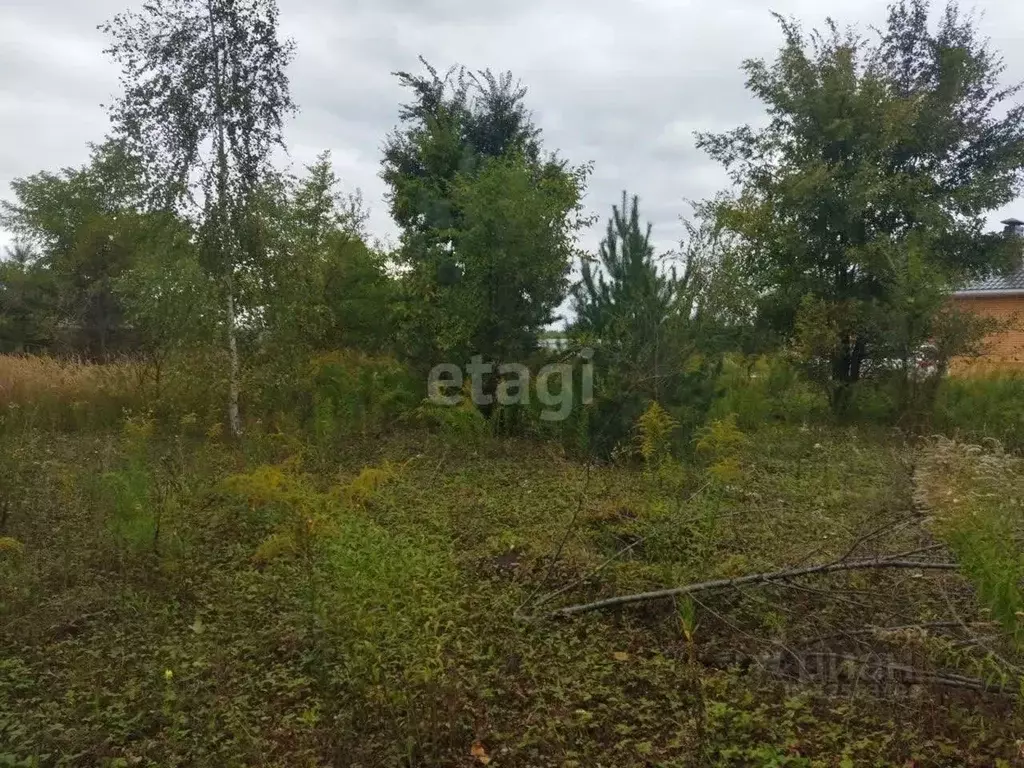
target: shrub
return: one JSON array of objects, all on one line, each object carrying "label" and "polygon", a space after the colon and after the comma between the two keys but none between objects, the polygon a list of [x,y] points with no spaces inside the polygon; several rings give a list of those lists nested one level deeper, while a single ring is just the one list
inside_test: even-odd
[{"label": "shrub", "polygon": [[1016,450],[1024,448],[1024,375],[1013,373],[1007,373],[968,378],[947,378],[939,388],[934,414],[934,426],[936,430],[949,435],[958,434],[974,440],[990,437],[996,438],[1007,447]]},{"label": "shrub", "polygon": [[721,372],[716,383],[717,395],[708,415],[711,420],[723,419],[731,414],[735,417],[737,425],[744,430],[755,429],[769,422],[782,422],[797,423],[826,418],[828,411],[828,403],[824,393],[810,383],[793,363],[783,355],[753,357],[727,356],[723,362]]},{"label": "shrub", "polygon": [[339,351],[318,357],[311,364],[309,376],[305,383],[312,397],[310,419],[312,429],[319,441],[328,442],[346,435],[364,433],[390,423],[415,406],[418,388],[409,370],[392,358],[376,357],[353,351]]}]

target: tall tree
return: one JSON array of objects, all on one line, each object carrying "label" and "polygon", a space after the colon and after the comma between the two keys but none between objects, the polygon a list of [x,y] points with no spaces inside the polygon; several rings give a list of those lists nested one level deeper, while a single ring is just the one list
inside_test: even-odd
[{"label": "tall tree", "polygon": [[580,202],[588,168],[574,168],[542,151],[540,134],[524,104],[526,90],[508,74],[474,73],[452,68],[443,77],[427,64],[427,76],[397,73],[401,83],[413,92],[413,100],[401,109],[401,123],[386,143],[382,177],[388,185],[391,213],[403,232],[397,258],[402,270],[399,312],[404,348],[414,360],[427,366],[442,360],[480,354],[491,362],[519,358],[535,345],[537,332],[549,321],[568,290],[567,277],[575,251],[575,234],[582,225]]},{"label": "tall tree", "polygon": [[[951,286],[970,275],[992,269],[1008,256],[1003,238],[984,232],[984,213],[1011,201],[1020,192],[1024,162],[1024,108],[1015,100],[1020,85],[1002,86],[1003,62],[978,35],[972,19],[962,17],[954,4],[948,5],[932,32],[926,0],[901,0],[890,7],[887,25],[871,39],[841,30],[832,22],[825,31],[805,35],[796,23],[779,18],[786,41],[774,62],[746,61],[747,87],[767,105],[769,121],[762,129],[745,126],[724,135],[699,135],[699,144],[731,171],[740,194],[721,206],[722,223],[742,238],[758,281],[762,318],[768,327],[791,339],[811,331],[816,339],[810,361],[828,360],[822,373],[838,410],[845,406],[853,385],[877,362],[907,355],[937,331],[945,297]],[[914,332],[892,335],[894,325]]]},{"label": "tall tree", "polygon": [[671,358],[667,344],[677,338],[665,338],[668,327],[679,306],[681,284],[674,270],[660,269],[651,240],[652,224],[641,225],[638,199],[623,192],[621,205],[614,205],[596,263],[586,256],[581,259],[581,280],[573,286],[572,297],[575,320],[570,331],[580,344],[592,346],[598,382],[596,404],[599,415],[589,441],[599,452],[608,453],[623,439],[651,400],[668,401],[663,395],[664,361]]},{"label": "tall tree", "polygon": [[367,215],[359,192],[346,195],[340,191],[341,181],[334,172],[329,152],[323,152],[301,178],[285,178],[270,226],[272,255],[264,279],[263,320],[268,342],[277,358],[340,347],[356,347],[369,351],[380,351],[390,346],[389,307],[393,280],[386,273],[384,256],[366,243],[365,226]]},{"label": "tall tree", "polygon": [[539,332],[556,318],[554,313],[567,295],[569,270],[579,251],[576,240],[583,181],[582,172],[565,170],[557,165],[535,166],[516,153],[485,160],[477,173],[462,173],[456,178],[451,199],[460,216],[459,227],[453,228],[450,252],[455,272],[437,293],[442,312],[437,328],[440,349],[462,361],[478,354],[491,363],[521,362],[536,349]]},{"label": "tall tree", "polygon": [[174,208],[194,219],[202,242],[203,266],[217,281],[222,295],[224,336],[228,351],[228,421],[233,434],[240,434],[239,395],[240,366],[237,333],[240,283],[260,252],[252,240],[251,205],[271,167],[271,153],[282,144],[283,119],[294,109],[285,70],[293,54],[293,43],[279,39],[276,0],[150,0],[141,12],[120,14],[102,28],[113,40],[108,52],[121,67],[124,92],[111,111],[115,132],[145,160],[153,204]]},{"label": "tall tree", "polygon": [[30,272],[38,276],[45,270],[55,287],[54,304],[49,311],[51,330],[60,332],[62,344],[77,353],[100,360],[113,353],[126,351],[131,342],[125,323],[124,312],[113,286],[120,276],[135,263],[140,253],[140,228],[144,223],[136,214],[141,192],[138,164],[118,141],[93,146],[90,162],[79,168],[64,168],[57,172],[42,172],[12,181],[13,201],[0,202],[0,221],[37,249],[39,257]]},{"label": "tall tree", "polygon": [[53,344],[56,320],[57,288],[52,272],[46,269],[31,246],[24,243],[18,243],[6,249],[6,259],[0,259],[0,351],[7,353],[39,352],[47,349]]},{"label": "tall tree", "polygon": [[426,239],[425,245],[450,242],[449,229],[458,222],[459,213],[451,203],[451,188],[458,174],[474,171],[484,159],[515,153],[536,164],[540,157],[540,135],[525,104],[526,89],[507,72],[497,75],[488,70],[473,74],[462,67],[451,67],[442,78],[436,69],[421,59],[427,73],[422,76],[400,71],[396,75],[401,85],[412,92],[414,100],[402,106],[399,114],[401,125],[389,136],[385,145],[382,177],[389,188],[389,201],[394,219],[404,232],[415,233]]}]

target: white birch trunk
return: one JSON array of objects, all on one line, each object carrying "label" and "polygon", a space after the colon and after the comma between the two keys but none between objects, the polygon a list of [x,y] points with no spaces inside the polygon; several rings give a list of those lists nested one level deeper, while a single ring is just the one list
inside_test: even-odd
[{"label": "white birch trunk", "polygon": [[229,287],[227,294],[227,325],[229,360],[229,393],[228,410],[229,426],[233,437],[240,437],[242,430],[239,411],[239,389],[240,367],[236,336],[235,319],[235,306],[233,288]]},{"label": "white birch trunk", "polygon": [[[222,266],[226,270],[227,302],[226,326],[229,357],[228,421],[232,436],[239,437],[242,431],[239,411],[240,367],[236,334],[236,314],[233,282],[234,260],[234,251],[229,245],[229,238],[226,229],[226,219],[228,208],[228,163],[225,145],[224,104],[221,59],[214,13],[214,0],[207,0],[207,5],[213,50],[216,136],[215,147],[217,158],[217,240]],[[232,246],[235,240],[231,237]]]}]

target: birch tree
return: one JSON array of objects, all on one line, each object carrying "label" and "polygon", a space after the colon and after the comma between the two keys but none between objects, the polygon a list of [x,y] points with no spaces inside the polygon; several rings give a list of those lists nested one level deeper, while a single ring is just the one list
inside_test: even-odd
[{"label": "birch tree", "polygon": [[175,210],[195,221],[204,268],[214,277],[221,292],[224,335],[229,361],[228,420],[233,434],[240,435],[238,317],[245,304],[240,301],[241,282],[252,273],[257,250],[247,236],[249,205],[271,170],[271,156],[276,147],[282,147],[282,120],[294,110],[286,70],[295,50],[292,41],[279,39],[277,0],[149,0],[140,11],[121,14],[100,28],[113,40],[106,52],[121,66],[123,94],[110,109],[115,132],[144,160],[152,207]]}]

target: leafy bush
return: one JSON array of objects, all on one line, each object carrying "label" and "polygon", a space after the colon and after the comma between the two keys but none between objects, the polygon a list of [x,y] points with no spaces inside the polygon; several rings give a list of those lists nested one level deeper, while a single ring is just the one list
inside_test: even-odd
[{"label": "leafy bush", "polygon": [[791,361],[783,355],[746,357],[732,355],[725,358],[716,385],[718,394],[707,417],[712,420],[721,419],[731,414],[735,416],[737,425],[744,430],[756,429],[770,422],[784,422],[797,423],[825,418],[828,412],[828,403],[825,395],[805,378]]},{"label": "leafy bush", "polygon": [[951,435],[958,434],[971,439],[977,440],[989,437],[995,438],[1009,448],[1024,449],[1024,375],[1010,373],[984,376],[965,378],[950,377],[943,382],[939,389],[934,411],[934,427],[940,432]]},{"label": "leafy bush", "polygon": [[311,427],[319,442],[329,442],[345,435],[364,433],[392,422],[415,405],[418,389],[409,371],[392,358],[376,357],[353,351],[340,351],[318,357],[311,364],[309,377],[306,381],[312,396],[310,419]]}]

